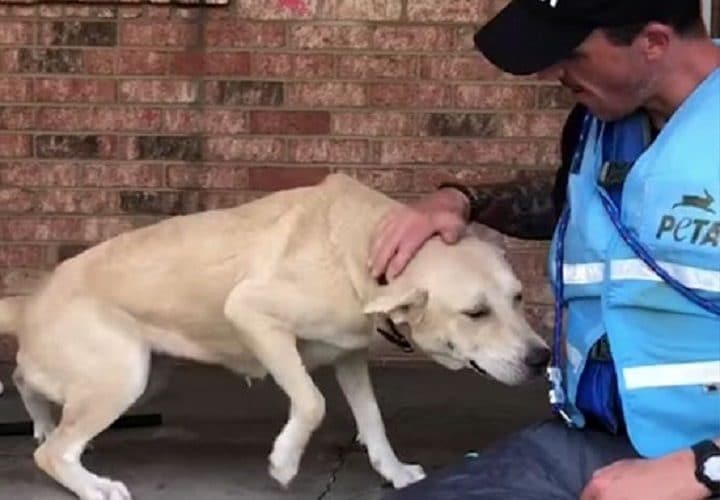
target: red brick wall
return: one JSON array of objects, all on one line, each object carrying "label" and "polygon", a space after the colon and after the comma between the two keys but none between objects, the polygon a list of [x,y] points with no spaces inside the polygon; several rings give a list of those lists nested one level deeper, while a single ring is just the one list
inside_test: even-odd
[{"label": "red brick wall", "polygon": [[[71,4],[0,7],[0,276],[4,294],[12,291],[28,272],[48,267],[88,246],[118,233],[167,216],[238,203],[262,193],[317,181],[329,171],[345,171],[402,200],[431,189],[444,178],[489,182],[552,171],[557,163],[557,142],[569,102],[556,86],[533,79],[519,79],[500,73],[472,50],[473,29],[505,3],[501,0],[330,0],[309,2],[304,10],[284,7],[276,0],[241,0],[222,7],[183,8],[141,4],[120,7]],[[530,290],[530,311],[547,323],[547,291],[543,284],[545,245],[514,242],[511,257]]]}]

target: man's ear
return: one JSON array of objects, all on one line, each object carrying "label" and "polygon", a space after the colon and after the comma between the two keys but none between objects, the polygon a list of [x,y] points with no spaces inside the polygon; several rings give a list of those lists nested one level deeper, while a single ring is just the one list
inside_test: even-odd
[{"label": "man's ear", "polygon": [[426,290],[414,288],[410,289],[402,289],[391,282],[391,284],[380,288],[380,293],[365,306],[364,311],[365,314],[386,314],[395,324],[415,324],[421,320],[425,311],[428,299],[428,294]]},{"label": "man's ear", "polygon": [[648,61],[656,61],[660,59],[666,54],[671,41],[674,35],[674,31],[671,27],[661,23],[653,22],[647,25],[633,43],[638,43],[643,51],[643,54]]}]

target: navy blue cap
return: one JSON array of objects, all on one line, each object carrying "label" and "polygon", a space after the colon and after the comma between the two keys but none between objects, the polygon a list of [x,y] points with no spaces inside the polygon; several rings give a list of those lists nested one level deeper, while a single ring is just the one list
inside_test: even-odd
[{"label": "navy blue cap", "polygon": [[509,5],[477,32],[474,38],[476,47],[492,63],[504,71],[519,75],[535,73],[556,63],[568,56],[597,28],[608,28],[654,21],[665,21],[678,12],[687,12],[694,0],[512,0]]}]

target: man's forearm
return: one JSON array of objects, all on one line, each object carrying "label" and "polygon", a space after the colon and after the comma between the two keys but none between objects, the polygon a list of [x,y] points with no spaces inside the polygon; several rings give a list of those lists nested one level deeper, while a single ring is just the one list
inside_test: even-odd
[{"label": "man's forearm", "polygon": [[505,184],[485,185],[471,187],[476,196],[478,207],[473,221],[483,224],[511,237],[540,240],[551,239],[556,221],[553,203],[553,179],[534,178]]}]

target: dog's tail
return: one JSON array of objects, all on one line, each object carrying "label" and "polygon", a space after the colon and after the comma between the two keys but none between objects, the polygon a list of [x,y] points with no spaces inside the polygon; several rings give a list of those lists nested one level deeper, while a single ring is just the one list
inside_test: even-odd
[{"label": "dog's tail", "polygon": [[0,334],[12,334],[17,336],[22,329],[25,310],[32,296],[36,295],[47,283],[51,275],[51,271],[47,270],[33,270],[11,274],[13,279],[5,279],[2,284],[3,292],[6,296],[0,299]]},{"label": "dog's tail", "polygon": [[4,334],[11,334],[16,335],[21,330],[25,307],[29,298],[26,296],[13,296],[0,299],[0,331]]},{"label": "dog's tail", "polygon": [[[22,328],[24,312],[28,298],[27,296],[13,296],[0,299],[0,333],[5,334],[11,334],[17,336]],[[0,382],[0,394],[4,393],[4,388],[2,382]]]}]

